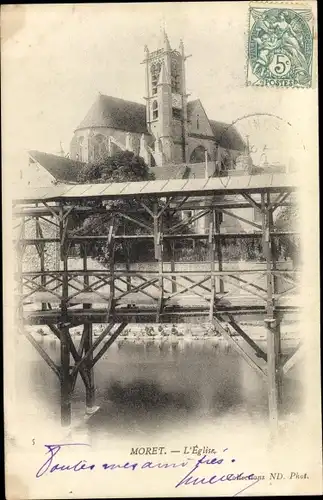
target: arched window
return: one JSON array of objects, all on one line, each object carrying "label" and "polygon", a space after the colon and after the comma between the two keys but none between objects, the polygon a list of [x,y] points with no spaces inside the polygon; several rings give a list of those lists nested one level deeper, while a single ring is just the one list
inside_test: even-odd
[{"label": "arched window", "polygon": [[[206,150],[204,146],[200,145],[195,148],[191,154],[190,159],[190,163],[204,163],[205,161],[205,152]],[[207,155],[208,161],[211,161],[211,158],[208,152]]]},{"label": "arched window", "polygon": [[79,136],[77,140],[77,158],[75,158],[79,161],[82,161],[83,157],[83,146],[84,138],[83,136]]},{"label": "arched window", "polygon": [[157,87],[159,76],[161,69],[161,64],[162,63],[158,62],[151,65],[151,69],[152,85],[152,94],[155,95],[157,94]]},{"label": "arched window", "polygon": [[95,160],[107,152],[107,150],[106,137],[100,134],[96,134],[91,140],[93,155],[89,155]]},{"label": "arched window", "polygon": [[172,92],[175,93],[179,93],[180,91],[180,76],[178,62],[177,60],[173,60],[171,66],[171,82]]},{"label": "arched window", "polygon": [[154,101],[153,102],[152,106],[153,114],[153,118],[154,120],[158,118],[158,104],[156,100]]}]

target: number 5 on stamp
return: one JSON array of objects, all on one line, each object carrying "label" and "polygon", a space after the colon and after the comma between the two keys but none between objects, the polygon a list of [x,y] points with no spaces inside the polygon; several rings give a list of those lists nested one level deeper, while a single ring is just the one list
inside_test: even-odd
[{"label": "number 5 on stamp", "polygon": [[249,14],[247,83],[252,86],[286,87],[293,87],[306,88],[311,87],[312,81],[313,49],[313,15],[310,8],[292,8],[290,3],[285,9],[281,3],[274,3],[270,6],[256,7],[249,7]]}]

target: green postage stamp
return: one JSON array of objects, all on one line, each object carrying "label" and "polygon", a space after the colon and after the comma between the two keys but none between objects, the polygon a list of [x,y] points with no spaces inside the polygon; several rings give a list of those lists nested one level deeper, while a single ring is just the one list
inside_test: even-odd
[{"label": "green postage stamp", "polygon": [[311,87],[312,81],[313,49],[313,42],[314,34],[312,9],[291,4],[285,7],[278,2],[258,3],[262,6],[249,7],[249,14],[247,84],[253,86],[284,87],[291,87],[306,88]]}]

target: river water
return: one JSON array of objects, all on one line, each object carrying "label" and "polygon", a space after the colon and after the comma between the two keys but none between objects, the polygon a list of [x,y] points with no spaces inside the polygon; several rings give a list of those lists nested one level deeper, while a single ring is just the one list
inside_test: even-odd
[{"label": "river water", "polygon": [[[243,418],[251,421],[265,421],[267,414],[267,389],[265,381],[224,341],[218,338],[193,340],[181,338],[157,339],[128,339],[117,339],[95,367],[96,403],[101,409],[87,421],[88,431],[94,436],[107,432],[117,434],[130,435],[134,432],[145,435],[183,424],[221,419]],[[20,362],[16,378],[16,387],[20,388],[20,404],[26,409],[27,394],[30,402],[28,411],[56,422],[60,421],[60,391],[59,380],[25,338],[21,337],[17,345],[17,358]],[[296,365],[284,378],[282,414],[288,417],[298,414],[302,406],[303,390],[301,378],[301,366]],[[82,382],[78,378],[72,400],[73,422],[80,420],[85,411],[85,393]],[[59,341],[51,336],[34,335],[55,362],[59,364],[60,348]]]}]

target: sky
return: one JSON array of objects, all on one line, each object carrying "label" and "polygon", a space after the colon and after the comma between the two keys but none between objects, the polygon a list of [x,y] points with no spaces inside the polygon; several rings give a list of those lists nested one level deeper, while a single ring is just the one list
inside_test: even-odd
[{"label": "sky", "polygon": [[[236,120],[241,128],[259,140],[259,132],[245,116],[256,113],[269,113],[278,117],[268,117],[266,124],[266,138],[260,133],[262,146],[271,141],[271,148],[281,153],[282,130],[292,126],[294,151],[306,144],[309,115],[304,117],[295,104],[300,98],[303,106],[312,106],[313,93],[297,89],[265,89],[246,86],[246,54],[248,27],[248,2],[206,2],[204,3],[126,4],[24,5],[24,25],[2,43],[2,117],[5,154],[12,159],[30,148],[57,154],[61,142],[66,153],[74,130],[85,115],[99,93],[144,103],[145,79],[143,60],[145,43],[151,51],[157,48],[162,26],[166,28],[172,48],[178,48],[181,38],[184,42],[186,54],[192,56],[187,59],[187,90],[191,99],[200,98],[209,118],[230,123]],[[274,127],[269,124],[279,122],[279,134],[270,134]],[[2,22],[11,23],[4,11]]]}]

